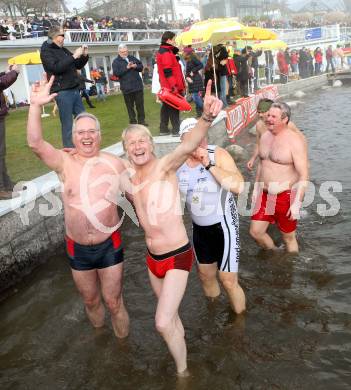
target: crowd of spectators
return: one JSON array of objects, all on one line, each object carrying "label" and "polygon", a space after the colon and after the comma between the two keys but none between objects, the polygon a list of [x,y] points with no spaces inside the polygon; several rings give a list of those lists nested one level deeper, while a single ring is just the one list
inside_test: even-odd
[{"label": "crowd of spectators", "polygon": [[[184,29],[197,21],[190,18],[181,21],[165,22],[162,18],[154,19],[122,17],[111,17],[107,16],[98,20],[85,16],[75,16],[65,19],[62,17],[55,18],[46,16],[29,16],[26,18],[19,18],[14,21],[10,19],[6,19],[0,20],[0,39],[2,40],[42,36],[46,36],[50,27],[57,25],[62,25],[65,30],[100,31],[101,30],[145,30],[149,29],[164,30]],[[327,20],[313,20],[307,21],[281,20],[262,19],[258,20],[245,20],[244,24],[266,28],[277,29],[311,28],[325,25],[334,24]],[[340,26],[347,26],[347,22],[340,22]]]},{"label": "crowd of spectators", "polygon": [[[246,20],[244,24],[265,28],[274,29],[272,30],[279,29],[295,29],[312,28],[321,26],[332,25],[336,24],[336,22],[332,22],[327,19],[316,20],[312,19],[312,20],[299,21],[291,19],[291,20],[287,19],[283,20],[276,20],[268,19],[264,20],[260,19],[261,20]],[[341,21],[337,23],[344,28],[351,25],[345,21]]]},{"label": "crowd of spectators", "polygon": [[[197,21],[188,18],[181,21],[165,22],[162,18],[154,19],[122,17],[111,17],[107,16],[98,20],[85,16],[75,16],[65,19],[62,17],[55,18],[46,16],[29,16],[26,18],[19,18],[14,21],[10,19],[6,19],[0,20],[0,40],[11,39],[43,36],[47,35],[49,28],[55,25],[61,25],[67,30],[97,31],[102,30],[126,30],[131,29],[136,30],[140,29],[145,30],[149,29],[162,30],[184,29]],[[244,24],[266,28],[277,29],[311,28],[320,26],[334,24],[327,20],[312,20],[308,21],[260,19],[261,20],[245,20]],[[348,26],[347,22],[340,22],[340,26]]]},{"label": "crowd of spectators", "polygon": [[327,72],[331,71],[333,72],[348,67],[347,59],[341,45],[336,45],[336,47],[329,45],[327,49],[324,52],[320,47],[316,47],[313,51],[305,46],[298,50],[290,50],[288,47],[285,51],[281,50],[277,53],[277,73],[280,77],[280,82],[285,83],[288,81],[289,77],[293,79],[300,78],[305,78],[321,74],[323,71]]},{"label": "crowd of spectators", "polygon": [[149,19],[121,17],[105,17],[98,20],[88,17],[75,16],[71,18],[52,18],[47,15],[38,17],[34,16],[25,18],[20,18],[15,21],[8,19],[0,20],[0,39],[3,40],[43,36],[46,36],[50,28],[56,25],[63,26],[65,30],[99,31],[100,30],[126,30],[130,29],[135,30],[141,30],[154,29],[158,30],[175,29],[183,29],[196,21],[189,18],[181,21],[169,22],[165,22],[161,17],[158,19]]},{"label": "crowd of spectators", "polygon": [[206,86],[208,81],[212,79],[213,91],[215,86],[213,69],[215,66],[217,79],[216,81],[218,93],[225,106],[233,103],[232,98],[244,97],[259,89],[261,84],[286,83],[292,80],[300,79],[318,75],[324,72],[333,72],[350,67],[349,59],[340,45],[330,46],[324,51],[320,46],[313,49],[305,47],[294,50],[287,49],[274,52],[270,51],[253,50],[249,45],[240,50],[230,46],[218,45],[214,47],[214,60],[211,50],[195,52],[191,47],[184,48],[181,59],[184,63],[188,94],[196,104],[197,110],[201,105],[197,103],[198,95],[202,94],[203,89],[197,89],[194,94],[195,76],[197,84]]}]

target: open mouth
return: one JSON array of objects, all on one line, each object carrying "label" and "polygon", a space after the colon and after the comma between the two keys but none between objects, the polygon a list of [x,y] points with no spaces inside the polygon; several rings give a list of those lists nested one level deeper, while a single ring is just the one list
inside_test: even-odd
[{"label": "open mouth", "polygon": [[90,146],[94,143],[91,141],[82,141],[82,144],[85,146]]}]

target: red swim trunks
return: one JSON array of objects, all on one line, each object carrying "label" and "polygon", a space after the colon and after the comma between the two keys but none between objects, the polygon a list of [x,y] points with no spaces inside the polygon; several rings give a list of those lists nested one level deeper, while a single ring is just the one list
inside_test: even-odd
[{"label": "red swim trunks", "polygon": [[149,252],[148,252],[146,257],[147,265],[149,269],[156,277],[160,278],[164,278],[167,271],[174,269],[178,269],[183,270],[190,272],[194,258],[193,249],[189,243],[176,250],[166,253],[162,255],[155,255]]},{"label": "red swim trunks", "polygon": [[272,224],[277,223],[278,229],[284,233],[289,233],[295,231],[297,226],[297,220],[290,220],[286,215],[289,209],[291,204],[294,200],[296,192],[288,190],[283,192],[276,195],[274,194],[269,194],[264,190],[257,199],[254,210],[254,214],[252,215],[251,220],[266,221]]}]

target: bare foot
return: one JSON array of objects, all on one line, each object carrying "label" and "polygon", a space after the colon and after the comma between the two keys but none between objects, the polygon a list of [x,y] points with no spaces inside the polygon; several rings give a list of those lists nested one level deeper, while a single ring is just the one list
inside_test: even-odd
[{"label": "bare foot", "polygon": [[186,378],[190,377],[190,373],[188,369],[186,367],[186,369],[180,372],[177,372],[177,377],[180,378]]}]

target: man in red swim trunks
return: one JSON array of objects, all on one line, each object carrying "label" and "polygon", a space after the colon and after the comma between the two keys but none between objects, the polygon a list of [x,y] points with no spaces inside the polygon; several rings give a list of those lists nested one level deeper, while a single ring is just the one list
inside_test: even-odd
[{"label": "man in red swim trunks", "polygon": [[131,125],[125,129],[122,135],[123,145],[135,173],[131,178],[132,184],[140,189],[131,195],[141,225],[145,232],[146,245],[148,249],[147,262],[151,284],[158,301],[156,312],[156,327],[164,339],[175,361],[178,375],[187,375],[186,348],[183,326],[178,314],[178,309],[184,294],[190,269],[193,261],[193,252],[183,223],[176,171],[197,147],[205,136],[212,122],[222,108],[222,102],[211,94],[211,82],[209,82],[206,91],[203,114],[192,132],[185,135],[184,140],[175,150],[159,159],[155,158],[153,140],[151,134],[145,126],[137,125]]},{"label": "man in red swim trunks", "polygon": [[306,141],[303,135],[292,130],[288,126],[291,114],[290,107],[284,103],[273,103],[268,113],[266,122],[267,130],[261,137],[259,145],[259,153],[260,161],[257,169],[256,180],[253,196],[254,212],[251,218],[250,234],[263,249],[277,249],[271,237],[266,233],[270,223],[276,223],[281,233],[288,252],[298,252],[298,245],[295,233],[301,205],[307,184],[308,176],[308,161]]}]

